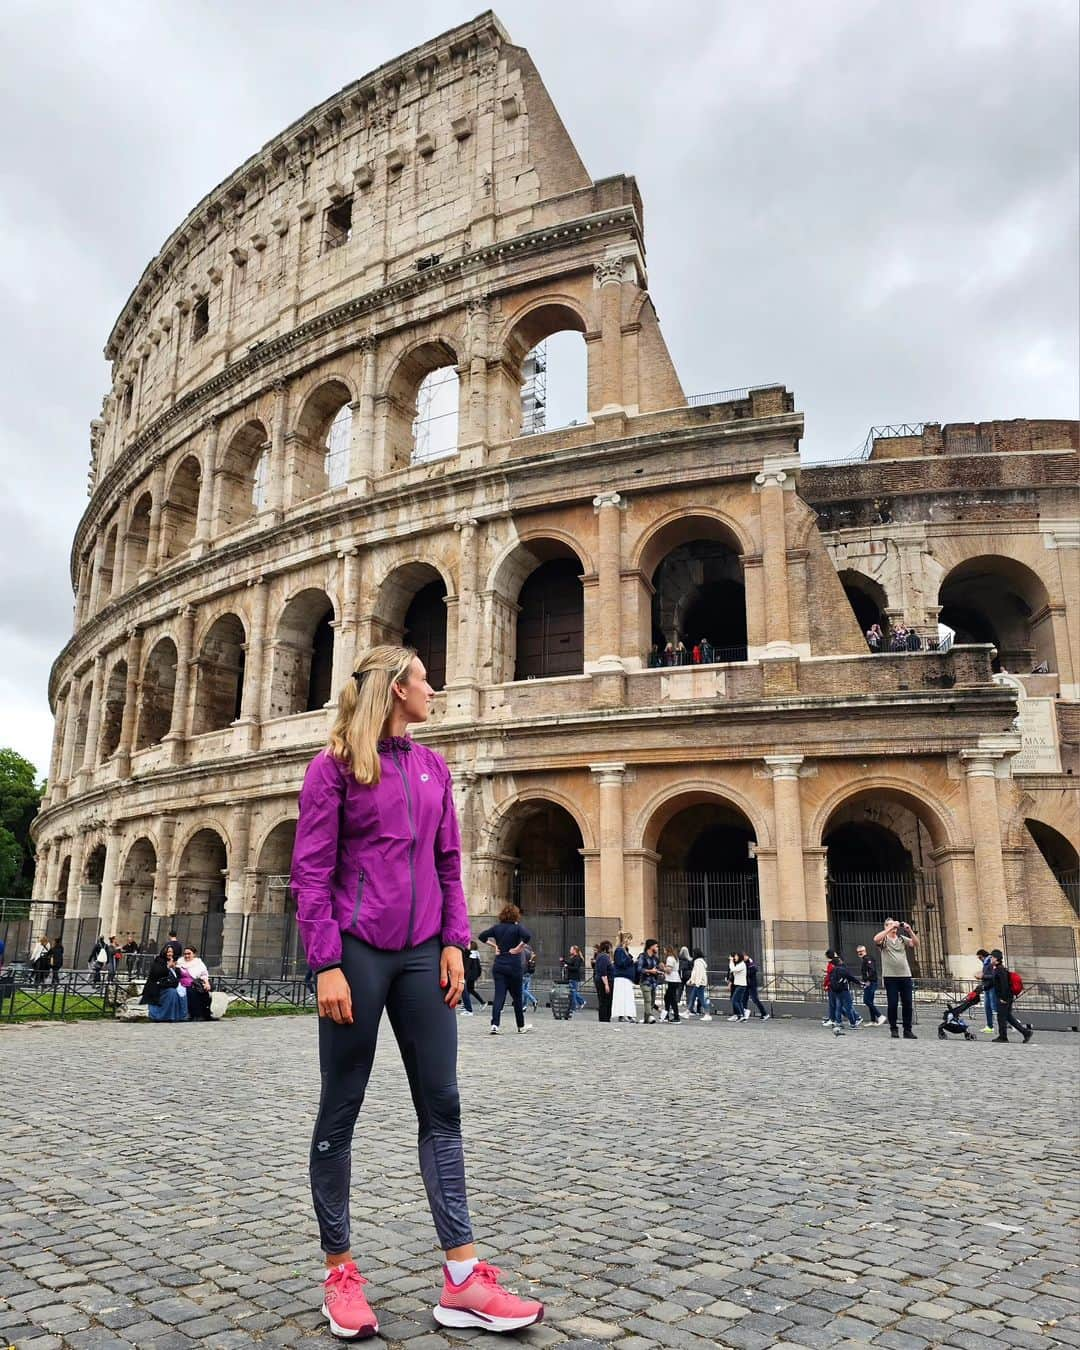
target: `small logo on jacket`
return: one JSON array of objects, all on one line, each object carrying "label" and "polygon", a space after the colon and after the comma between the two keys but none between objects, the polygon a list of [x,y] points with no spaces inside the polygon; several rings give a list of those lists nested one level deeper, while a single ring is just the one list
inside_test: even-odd
[{"label": "small logo on jacket", "polygon": [[425,773],[421,773],[420,778],[420,782],[425,782],[429,781],[429,774]]}]

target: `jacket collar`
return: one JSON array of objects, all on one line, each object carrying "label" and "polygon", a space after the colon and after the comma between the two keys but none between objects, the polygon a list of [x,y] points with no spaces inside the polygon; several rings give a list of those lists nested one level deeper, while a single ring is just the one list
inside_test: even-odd
[{"label": "jacket collar", "polygon": [[403,736],[379,738],[377,745],[377,749],[380,754],[396,751],[407,753],[411,751],[413,747],[411,738]]}]

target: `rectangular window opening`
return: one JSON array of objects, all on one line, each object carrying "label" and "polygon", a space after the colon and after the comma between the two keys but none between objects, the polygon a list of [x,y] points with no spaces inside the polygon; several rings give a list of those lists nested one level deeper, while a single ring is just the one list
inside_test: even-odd
[{"label": "rectangular window opening", "polygon": [[324,249],[329,250],[340,247],[350,241],[352,230],[352,215],[353,199],[349,197],[337,203],[328,209],[325,214]]},{"label": "rectangular window opening", "polygon": [[196,302],[192,312],[192,320],[191,339],[193,343],[202,339],[208,331],[209,325],[209,297],[203,297]]}]

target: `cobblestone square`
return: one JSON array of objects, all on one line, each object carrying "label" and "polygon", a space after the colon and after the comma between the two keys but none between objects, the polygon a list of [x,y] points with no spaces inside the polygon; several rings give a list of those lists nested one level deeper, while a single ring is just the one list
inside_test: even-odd
[{"label": "cobblestone square", "polygon": [[[837,1041],[815,1024],[791,1022],[638,1027],[554,1022],[541,1009],[533,1036],[488,1037],[485,1017],[461,1018],[460,1076],[474,1219],[483,1254],[501,1265],[517,1288],[546,1301],[547,1321],[520,1338],[529,1346],[764,1350],[768,1347],[1080,1346],[1080,1290],[1077,1279],[1077,1041],[1065,1033],[1040,1035],[1029,1047],[939,1042],[925,1022],[917,1043],[890,1041],[886,1030],[864,1029]],[[319,1316],[319,1252],[307,1194],[306,1153],[318,1088],[314,1017],[280,1017],[195,1025],[40,1025],[0,1030],[0,1342],[28,1350],[161,1350],[200,1345],[236,1350],[259,1344],[309,1350],[334,1344]],[[439,1262],[416,1161],[412,1108],[393,1038],[386,1023],[353,1154],[354,1246],[384,1330],[379,1345],[431,1350],[467,1343],[484,1350],[499,1338],[438,1330],[432,1318]]]}]

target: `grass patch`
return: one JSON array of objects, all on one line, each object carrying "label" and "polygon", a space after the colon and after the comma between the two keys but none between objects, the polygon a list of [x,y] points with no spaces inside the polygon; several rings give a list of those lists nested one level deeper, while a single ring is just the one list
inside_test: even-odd
[{"label": "grass patch", "polygon": [[54,997],[51,992],[36,995],[22,990],[16,990],[13,997],[13,1005],[5,999],[0,1021],[45,1020],[81,1020],[91,1018],[108,1018],[113,1016],[114,1010],[111,1004],[104,1006],[102,996],[78,993],[69,993],[65,1002],[62,991],[58,991]]}]

